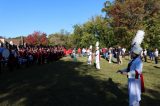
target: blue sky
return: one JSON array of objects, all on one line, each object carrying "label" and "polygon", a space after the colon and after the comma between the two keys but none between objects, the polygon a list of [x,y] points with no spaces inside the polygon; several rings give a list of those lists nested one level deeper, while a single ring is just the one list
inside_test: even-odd
[{"label": "blue sky", "polygon": [[64,29],[70,32],[74,29],[71,28],[76,24],[82,24],[92,17],[93,16],[97,15],[101,15],[105,14],[101,12],[102,7],[103,9],[103,3],[107,0],[0,0],[0,36],[9,37],[14,37],[22,35],[27,35],[35,31],[40,31],[49,34],[53,33],[58,32],[62,29]]}]

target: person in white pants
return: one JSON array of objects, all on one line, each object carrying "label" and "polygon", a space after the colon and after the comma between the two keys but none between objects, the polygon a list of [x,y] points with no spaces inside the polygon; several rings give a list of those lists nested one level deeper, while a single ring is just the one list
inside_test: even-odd
[{"label": "person in white pants", "polygon": [[92,63],[92,56],[93,58],[92,53],[92,45],[91,45],[87,54],[88,56],[88,61],[87,61],[90,66]]},{"label": "person in white pants", "polygon": [[98,69],[100,69],[100,54],[99,47],[96,47],[95,60],[97,70]]},{"label": "person in white pants", "polygon": [[141,93],[145,91],[144,86],[143,76],[142,73],[143,67],[143,63],[141,57],[142,47],[141,49],[140,45],[144,37],[144,32],[141,30],[140,29],[137,33],[136,37],[135,38],[132,43],[133,45],[132,44],[131,55],[132,59],[129,63],[127,68],[122,70],[118,70],[117,72],[127,76],[128,80],[128,85],[129,101],[129,106],[140,106],[141,97]]}]

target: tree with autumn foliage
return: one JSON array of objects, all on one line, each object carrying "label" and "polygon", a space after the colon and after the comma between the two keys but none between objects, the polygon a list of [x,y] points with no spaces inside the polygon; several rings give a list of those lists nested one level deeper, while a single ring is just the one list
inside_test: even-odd
[{"label": "tree with autumn foliage", "polygon": [[[104,3],[105,5],[103,9],[101,10],[104,12],[106,12],[106,19],[110,19],[110,25],[113,29],[115,37],[116,35],[116,40],[117,44],[119,44],[125,46],[125,45],[129,47],[129,45],[133,38],[136,32],[136,31],[140,29],[145,30],[145,37],[143,45],[144,47],[148,47],[152,48],[160,46],[160,37],[159,38],[160,29],[159,31],[160,21],[158,21],[160,17],[160,1],[158,0],[115,0],[115,1],[111,3],[112,2],[107,1]],[[154,43],[155,41],[156,43],[156,44]]]},{"label": "tree with autumn foliage", "polygon": [[46,33],[38,32],[35,31],[35,32],[29,35],[25,38],[25,42],[30,45],[38,46],[39,45],[44,45],[44,46],[48,44],[47,36]]}]

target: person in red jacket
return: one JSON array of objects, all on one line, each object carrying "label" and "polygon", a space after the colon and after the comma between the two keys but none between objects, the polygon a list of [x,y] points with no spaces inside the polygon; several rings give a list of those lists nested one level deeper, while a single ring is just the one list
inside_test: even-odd
[{"label": "person in red jacket", "polygon": [[78,55],[80,58],[81,54],[81,48],[78,48]]}]

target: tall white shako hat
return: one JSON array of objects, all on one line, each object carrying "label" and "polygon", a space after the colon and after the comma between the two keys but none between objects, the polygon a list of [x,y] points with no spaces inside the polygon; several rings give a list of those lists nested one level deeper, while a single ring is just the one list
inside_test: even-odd
[{"label": "tall white shako hat", "polygon": [[92,45],[90,45],[89,49],[92,49]]},{"label": "tall white shako hat", "polygon": [[96,49],[99,49],[99,42],[97,40],[96,45]]},{"label": "tall white shako hat", "polygon": [[131,51],[132,52],[138,55],[140,55],[143,49],[141,48],[141,44],[144,38],[145,32],[142,30],[138,30],[135,37],[132,42],[132,46]]}]

